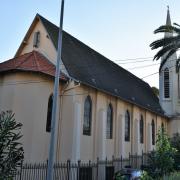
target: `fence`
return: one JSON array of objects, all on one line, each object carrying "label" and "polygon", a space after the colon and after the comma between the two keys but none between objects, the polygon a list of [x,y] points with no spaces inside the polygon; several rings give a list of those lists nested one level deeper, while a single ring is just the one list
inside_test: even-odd
[{"label": "fence", "polygon": [[[77,163],[73,163],[69,160],[65,163],[55,163],[54,168],[54,172],[53,179],[56,180],[112,180],[113,176],[115,172],[122,169],[126,167],[132,167],[130,168],[140,169],[143,164],[144,166],[147,162],[147,156],[148,155],[144,154],[140,156],[138,155],[131,155],[130,154],[128,158],[113,158],[113,156],[111,160],[105,159],[107,160],[101,160],[97,159],[95,163],[90,161],[86,163],[79,161]],[[46,180],[47,172],[47,163],[40,163],[36,164],[23,164],[22,166],[14,178],[14,180]]]}]

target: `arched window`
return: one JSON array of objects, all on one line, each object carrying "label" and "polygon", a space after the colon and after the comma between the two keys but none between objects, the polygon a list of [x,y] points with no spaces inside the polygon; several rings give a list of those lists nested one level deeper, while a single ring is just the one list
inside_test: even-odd
[{"label": "arched window", "polygon": [[84,107],[84,116],[83,131],[83,135],[87,135],[90,136],[91,134],[91,126],[92,110],[92,102],[90,96],[87,96],[85,100]]},{"label": "arched window", "polygon": [[164,131],[165,126],[164,128],[164,123],[162,121],[161,126],[161,127]]},{"label": "arched window", "polygon": [[169,75],[169,69],[167,68],[165,68],[164,73],[164,98],[170,98],[170,88]]},{"label": "arched window", "polygon": [[50,132],[51,130],[51,123],[52,111],[53,99],[53,95],[50,95],[48,102],[47,116],[46,128],[46,132]]},{"label": "arched window", "polygon": [[106,139],[112,139],[113,133],[113,109],[111,104],[109,104],[107,111],[107,117],[106,132]]},{"label": "arched window", "polygon": [[130,115],[128,109],[125,114],[125,141],[130,141]]},{"label": "arched window", "polygon": [[144,144],[142,143],[144,143],[144,123],[143,116],[141,114],[140,123],[140,143]]},{"label": "arched window", "polygon": [[152,128],[152,145],[155,145],[155,123],[153,119],[151,124]]}]

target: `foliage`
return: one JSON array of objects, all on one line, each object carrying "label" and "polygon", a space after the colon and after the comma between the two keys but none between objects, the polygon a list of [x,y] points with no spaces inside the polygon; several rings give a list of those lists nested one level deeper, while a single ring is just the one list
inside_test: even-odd
[{"label": "foliage", "polygon": [[[174,25],[167,25],[161,26],[153,32],[156,34],[157,33],[164,33],[166,32],[173,33],[173,36],[165,37],[161,39],[159,39],[151,43],[150,46],[152,50],[156,49],[161,48],[154,57],[154,60],[158,60],[163,56],[164,58],[162,64],[161,62],[160,70],[165,63],[170,56],[171,56],[180,49],[180,26],[176,23],[172,24]],[[179,57],[176,62],[176,71],[179,72],[180,62],[180,57]]]},{"label": "foliage", "polygon": [[165,177],[165,180],[179,180],[180,178],[180,173],[176,172],[177,173],[173,173],[169,176]]},{"label": "foliage", "polygon": [[18,142],[22,136],[20,132],[22,125],[21,123],[17,123],[15,120],[14,115],[12,112],[13,111],[8,111],[0,113],[0,180],[7,180],[12,179],[12,178],[16,171],[18,167],[20,167],[22,161],[24,156],[23,155],[23,151],[22,144]]},{"label": "foliage", "polygon": [[180,170],[180,134],[179,133],[175,133],[171,139],[170,138],[171,146],[174,148],[176,148],[177,152],[175,155],[174,159],[175,161],[175,168],[176,170]]},{"label": "foliage", "polygon": [[151,87],[152,90],[157,97],[159,96],[159,89],[155,87]]},{"label": "foliage", "polygon": [[148,174],[146,171],[143,171],[143,173],[141,177],[141,180],[152,180],[154,179],[150,176]]},{"label": "foliage", "polygon": [[172,147],[176,148],[177,152],[180,153],[180,134],[179,133],[175,133],[171,139],[170,140]]},{"label": "foliage", "polygon": [[164,129],[165,128],[160,128],[157,135],[156,147],[156,151],[154,151],[150,153],[148,158],[149,164],[148,173],[152,178],[156,178],[157,179],[164,176],[170,174],[174,169],[174,156],[176,152],[176,149],[171,146],[169,138]]}]

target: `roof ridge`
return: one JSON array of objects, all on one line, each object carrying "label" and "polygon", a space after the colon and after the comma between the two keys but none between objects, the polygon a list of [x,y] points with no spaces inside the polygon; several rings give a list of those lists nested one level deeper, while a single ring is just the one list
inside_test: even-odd
[{"label": "roof ridge", "polygon": [[35,15],[41,19],[43,19],[50,23],[58,28],[60,28],[54,23],[53,23],[47,19],[43,16],[38,13]]},{"label": "roof ridge", "polygon": [[[32,56],[33,50],[32,53],[26,54],[27,56],[24,62],[23,60],[21,63],[15,65],[15,68],[18,68],[19,67],[26,62],[27,62],[29,57]],[[23,56],[18,56],[21,57]]]},{"label": "roof ridge", "polygon": [[39,64],[37,60],[37,52],[35,51],[33,51],[34,61],[38,70],[41,70],[39,68]]}]

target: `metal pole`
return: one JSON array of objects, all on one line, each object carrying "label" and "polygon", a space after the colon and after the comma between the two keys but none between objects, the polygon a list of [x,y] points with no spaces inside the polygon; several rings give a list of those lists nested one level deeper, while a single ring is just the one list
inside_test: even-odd
[{"label": "metal pole", "polygon": [[[58,110],[61,108],[58,102],[59,98],[59,87],[60,69],[60,65],[62,61],[61,57],[62,53],[62,34],[63,24],[64,6],[64,1],[66,0],[62,0],[61,5],[60,23],[59,34],[58,45],[57,56],[57,60],[55,76],[54,90],[53,97],[52,115],[51,120],[51,133],[49,150],[48,167],[47,176],[47,180],[53,180],[53,173],[54,169],[53,168],[55,160],[56,148],[57,138],[57,134],[58,116]],[[58,104],[59,105],[59,109],[58,106]]]}]

